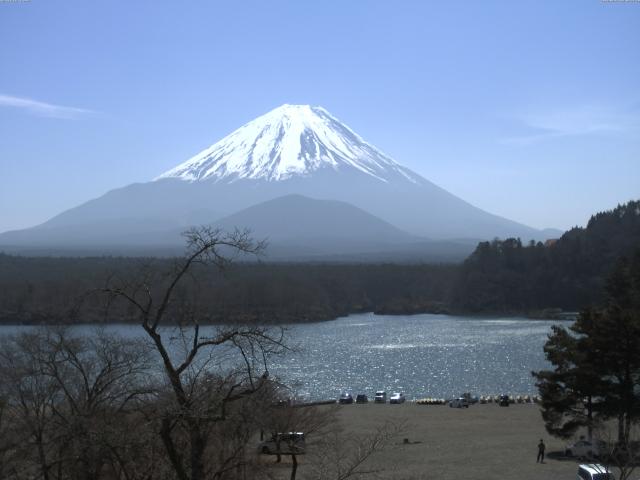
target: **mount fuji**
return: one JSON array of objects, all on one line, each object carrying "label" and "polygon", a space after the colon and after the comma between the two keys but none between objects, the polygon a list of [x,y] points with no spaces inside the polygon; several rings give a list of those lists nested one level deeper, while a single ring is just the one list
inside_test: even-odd
[{"label": "mount fuji", "polygon": [[321,107],[285,104],[243,126],[196,156],[161,175],[157,179],[175,178],[190,181],[203,181],[208,180],[232,182],[241,179],[272,181],[283,181],[298,177],[309,177],[324,169],[330,169],[335,172],[363,174],[383,182],[408,181],[419,184],[422,178],[400,165],[363,139]]},{"label": "mount fuji", "polygon": [[[395,244],[396,249],[408,243],[454,239],[478,240],[512,236],[541,240],[558,234],[554,231],[541,231],[486,212],[453,195],[397,162],[365,140],[323,108],[304,105],[283,105],[246,124],[195,156],[145,183],[139,183],[116,189],[56,216],[41,225],[0,235],[0,246],[84,248],[178,246],[182,243],[176,232],[191,225],[212,224],[253,228],[252,224],[230,225],[232,220],[250,222],[251,216],[240,211],[283,197],[280,201],[258,209],[261,213],[259,230],[274,238],[280,238],[279,231],[293,202],[298,216],[310,215],[307,222],[315,225],[314,232],[324,231],[322,238],[344,239],[346,212],[342,224],[331,221],[340,207],[356,216],[361,228],[349,230],[348,242],[352,251],[362,242],[371,244],[373,232],[385,231],[385,245]],[[309,242],[309,235],[299,230],[297,237],[300,243]],[[334,202],[317,203],[309,202],[309,198]],[[293,232],[288,244],[297,241]],[[331,208],[323,215],[318,213],[324,208]]]}]

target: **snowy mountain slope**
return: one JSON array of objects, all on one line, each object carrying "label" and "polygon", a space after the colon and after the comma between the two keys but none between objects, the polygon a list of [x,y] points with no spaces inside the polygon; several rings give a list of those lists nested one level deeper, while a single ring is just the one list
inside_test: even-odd
[{"label": "snowy mountain slope", "polygon": [[285,104],[261,116],[241,127],[210,147],[183,163],[161,175],[156,179],[177,178],[190,181],[207,180],[233,181],[239,179],[275,181],[285,180],[295,176],[310,176],[316,171],[326,167],[334,170],[353,169],[384,182],[392,181],[399,176],[418,184],[422,179],[387,156],[379,150],[366,142],[352,130],[321,107]]}]

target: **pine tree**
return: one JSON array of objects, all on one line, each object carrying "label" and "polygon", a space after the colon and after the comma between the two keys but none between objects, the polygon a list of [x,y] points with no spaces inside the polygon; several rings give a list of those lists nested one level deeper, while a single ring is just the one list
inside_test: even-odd
[{"label": "pine tree", "polygon": [[546,356],[553,366],[553,370],[534,372],[542,399],[542,415],[547,429],[551,434],[564,438],[570,437],[581,427],[588,427],[590,437],[592,428],[597,421],[614,418],[618,423],[618,443],[628,445],[631,426],[640,419],[640,249],[630,261],[624,258],[618,262],[607,283],[607,302],[603,307],[585,309],[569,330],[555,326],[544,348]]},{"label": "pine tree", "polygon": [[586,336],[582,341],[588,347],[595,371],[601,379],[602,415],[608,418],[616,418],[618,422],[618,443],[628,444],[631,425],[640,419],[640,331],[640,251],[638,251],[631,262],[624,258],[618,262],[607,284],[607,307],[595,312],[589,319],[589,324],[583,332]]},{"label": "pine tree", "polygon": [[[599,391],[600,380],[590,364],[591,358],[584,350],[584,346],[578,337],[573,325],[569,330],[555,325],[544,348],[547,359],[554,366],[553,370],[533,372],[541,397],[542,414],[546,429],[550,434],[563,438],[570,438],[580,427],[587,427],[590,439],[594,423],[598,419],[594,418],[597,395]],[[585,312],[581,317],[589,314]]]}]

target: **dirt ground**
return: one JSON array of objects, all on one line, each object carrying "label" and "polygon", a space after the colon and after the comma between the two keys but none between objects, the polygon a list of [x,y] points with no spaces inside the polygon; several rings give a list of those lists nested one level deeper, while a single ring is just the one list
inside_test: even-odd
[{"label": "dirt ground", "polygon": [[[345,405],[339,407],[338,418],[344,433],[363,434],[385,422],[404,422],[405,426],[386,449],[376,454],[366,466],[382,470],[376,478],[393,479],[457,480],[462,479],[502,480],[506,479],[535,480],[576,479],[578,460],[566,458],[563,454],[566,442],[550,437],[545,430],[538,406],[534,404],[516,404],[509,407],[500,407],[494,404],[474,405],[467,409],[450,408],[446,406],[430,406],[407,403],[400,405],[383,405],[370,403],[365,405]],[[541,437],[545,442],[547,455],[544,464],[536,464],[537,445]],[[305,458],[301,458],[297,479],[305,479]],[[308,449],[312,447],[312,438],[307,438]],[[282,473],[286,473],[287,465],[282,465]],[[408,444],[403,443],[405,438],[409,440]]]}]

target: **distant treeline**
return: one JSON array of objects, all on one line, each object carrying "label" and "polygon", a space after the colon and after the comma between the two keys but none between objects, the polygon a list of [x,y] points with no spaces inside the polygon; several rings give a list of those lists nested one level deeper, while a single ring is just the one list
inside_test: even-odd
[{"label": "distant treeline", "polygon": [[[326,320],[351,313],[370,311],[394,313],[412,313],[430,311],[443,311],[459,268],[455,265],[333,264],[266,264],[244,263],[231,265],[224,273],[212,268],[197,268],[181,293],[190,297],[211,322],[241,322],[281,323]],[[90,323],[102,321],[127,321],[133,312],[121,310],[122,305],[111,305],[100,291],[109,278],[141,283],[141,278],[150,279],[147,283],[158,285],[164,281],[163,273],[173,268],[173,260],[163,259],[101,258],[28,258],[0,255],[0,323],[42,323],[57,322]]]},{"label": "distant treeline", "polygon": [[[576,310],[600,302],[605,278],[618,260],[632,254],[640,245],[640,202],[633,201],[612,210],[592,216],[586,228],[573,228],[555,242],[522,244],[518,239],[480,243],[473,254],[462,264],[378,264],[238,263],[221,272],[211,268],[198,268],[180,294],[196,300],[200,310],[210,322],[242,322],[278,323],[326,320],[351,313],[368,311],[397,314],[431,312],[536,314],[546,309]],[[91,323],[101,321],[128,321],[134,312],[123,310],[122,305],[111,305],[99,291],[109,279],[116,278],[135,284],[160,287],[166,277],[162,275],[173,267],[174,260],[119,257],[79,258],[20,257],[0,254],[0,323]]]}]

